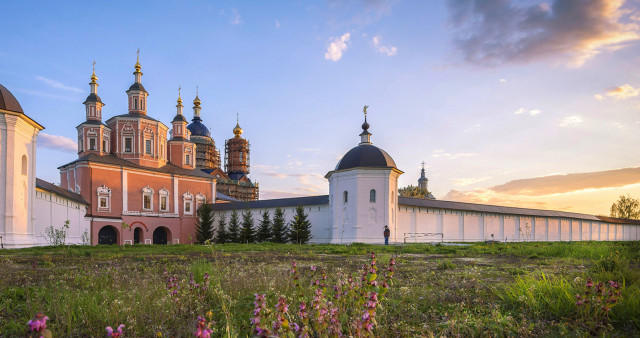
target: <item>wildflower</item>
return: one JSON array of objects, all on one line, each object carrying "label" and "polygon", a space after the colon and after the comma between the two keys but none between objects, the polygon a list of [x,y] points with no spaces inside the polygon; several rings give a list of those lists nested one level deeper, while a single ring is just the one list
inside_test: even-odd
[{"label": "wildflower", "polygon": [[49,318],[41,313],[37,313],[34,318],[28,322],[28,326],[30,327],[30,331],[33,332],[42,332],[45,328],[46,330],[46,322]]},{"label": "wildflower", "polygon": [[196,332],[193,334],[197,337],[202,338],[210,338],[211,334],[213,331],[207,326],[205,318],[198,316],[196,324]]},{"label": "wildflower", "polygon": [[115,331],[110,327],[111,326],[106,327],[107,333],[107,337],[113,337],[118,338],[116,337],[121,337],[123,333],[122,330],[125,326],[126,325],[120,324]]},{"label": "wildflower", "polygon": [[318,269],[314,266],[311,266],[310,270],[311,268],[311,271],[315,271]]}]

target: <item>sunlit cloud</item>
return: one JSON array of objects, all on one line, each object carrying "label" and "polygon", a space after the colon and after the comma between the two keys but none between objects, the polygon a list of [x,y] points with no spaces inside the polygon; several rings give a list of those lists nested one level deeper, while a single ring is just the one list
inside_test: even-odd
[{"label": "sunlit cloud", "polygon": [[443,150],[434,150],[431,156],[433,158],[439,158],[452,159],[466,158],[476,156],[479,154],[473,153],[448,153]]},{"label": "sunlit cloud", "polygon": [[502,78],[498,80],[500,81],[498,82],[505,83],[507,82],[507,79]]},{"label": "sunlit cloud", "polygon": [[56,135],[52,135],[44,133],[40,133],[38,136],[38,146],[45,148],[57,150],[65,152],[77,153],[77,146],[76,142],[71,139],[67,137]]},{"label": "sunlit cloud", "polygon": [[583,121],[581,117],[577,115],[574,115],[563,118],[559,124],[560,127],[569,127],[578,125],[582,123]]},{"label": "sunlit cloud", "polygon": [[40,81],[53,88],[58,89],[76,92],[77,92],[81,93],[85,91],[75,87],[67,86],[60,82],[52,79],[46,78],[42,76],[36,76],[35,78]]},{"label": "sunlit cloud", "polygon": [[328,47],[327,51],[324,56],[326,60],[330,60],[336,62],[342,58],[343,54],[347,49],[350,42],[350,33],[346,33],[340,37],[334,39]]},{"label": "sunlit cloud", "polygon": [[632,86],[628,84],[624,84],[624,85],[609,89],[606,93],[607,96],[610,97],[617,99],[624,99],[638,96],[640,93],[640,88],[635,88]]},{"label": "sunlit cloud", "polygon": [[598,94],[596,94],[595,93],[594,98],[599,101],[603,101],[607,99],[602,95]]},{"label": "sunlit cloud", "polygon": [[243,23],[242,19],[237,9],[233,8],[231,9],[232,15],[230,20],[230,24],[233,25],[238,25]]},{"label": "sunlit cloud", "polygon": [[490,67],[510,63],[525,63],[546,59],[561,60],[569,66],[578,67],[602,51],[611,51],[621,48],[626,43],[640,38],[638,24],[627,24],[622,22],[624,0],[552,0],[548,3],[534,4],[524,4],[510,0],[449,0],[450,22],[454,30],[454,43],[464,61],[470,64]]},{"label": "sunlit cloud", "polygon": [[443,199],[475,203],[503,205],[521,207],[552,209],[569,211],[606,214],[607,210],[621,192],[631,192],[640,193],[640,167],[633,167],[595,172],[555,175],[515,180],[496,186],[465,191],[459,190],[450,190]]},{"label": "sunlit cloud", "polygon": [[542,113],[542,111],[537,109],[528,110],[524,108],[520,108],[513,113],[516,115],[520,115],[526,113],[527,113],[531,116],[535,116],[541,113]]},{"label": "sunlit cloud", "polygon": [[379,36],[375,36],[372,38],[372,42],[378,52],[384,54],[388,56],[392,56],[397,54],[397,47],[393,46],[385,46],[381,44],[382,38],[382,37],[378,35]]},{"label": "sunlit cloud", "polygon": [[472,185],[482,182],[486,181],[492,178],[493,177],[488,176],[487,177],[469,178],[462,178],[452,179],[451,181],[454,186],[458,186],[460,187]]}]

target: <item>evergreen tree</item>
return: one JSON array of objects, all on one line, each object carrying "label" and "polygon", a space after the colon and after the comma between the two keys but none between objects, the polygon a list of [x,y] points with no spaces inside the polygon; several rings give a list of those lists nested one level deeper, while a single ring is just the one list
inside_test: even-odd
[{"label": "evergreen tree", "polygon": [[272,241],[275,243],[285,243],[289,241],[288,234],[288,230],[285,221],[284,211],[279,207],[275,209],[272,225]]},{"label": "evergreen tree", "polygon": [[290,224],[289,240],[297,244],[306,244],[311,238],[311,222],[307,219],[308,215],[304,213],[304,209],[302,206],[298,206],[294,217]]},{"label": "evergreen tree", "polygon": [[245,210],[242,215],[242,226],[240,232],[240,236],[239,241],[242,243],[253,243],[255,239],[255,234],[253,217],[250,210]]},{"label": "evergreen tree", "polygon": [[197,210],[196,234],[196,242],[199,244],[204,244],[207,240],[211,241],[214,235],[214,231],[213,227],[215,215],[213,210],[210,204],[204,204]]},{"label": "evergreen tree", "polygon": [[235,243],[239,243],[240,228],[239,221],[239,217],[235,209],[234,209],[231,215],[230,220],[228,231],[228,242]]},{"label": "evergreen tree", "polygon": [[219,220],[217,232],[216,237],[216,243],[223,244],[227,242],[228,242],[228,234],[226,228],[226,217],[223,215],[221,215]]},{"label": "evergreen tree", "polygon": [[261,219],[259,227],[256,234],[256,241],[259,242],[271,241],[272,234],[271,233],[271,224],[269,212],[265,210],[262,214],[262,219]]}]

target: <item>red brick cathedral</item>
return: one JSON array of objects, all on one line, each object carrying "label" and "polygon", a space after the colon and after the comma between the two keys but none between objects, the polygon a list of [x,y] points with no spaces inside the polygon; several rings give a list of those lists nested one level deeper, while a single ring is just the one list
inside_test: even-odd
[{"label": "red brick cathedral", "polygon": [[[97,77],[94,71],[91,77],[90,94],[84,102],[86,120],[77,126],[78,138],[78,159],[60,167],[61,187],[79,194],[90,204],[86,217],[91,221],[91,244],[142,244],[191,243],[195,238],[196,209],[204,203],[216,202],[216,197],[222,200],[253,200],[258,198],[258,187],[248,178],[249,142],[240,136],[242,130],[238,124],[234,130],[235,137],[227,141],[226,162],[227,171],[221,170],[219,154],[207,128],[201,123],[200,112],[201,102],[197,95],[194,101],[194,119],[190,125],[183,114],[182,100],[178,94],[176,114],[171,123],[171,131],[166,125],[146,114],[148,93],[141,82],[141,65],[137,59],[134,74],[134,82],[126,92],[128,97],[128,113],[114,116],[103,122],[102,111],[104,104],[97,93]],[[217,181],[221,181],[224,191],[216,193]]]}]

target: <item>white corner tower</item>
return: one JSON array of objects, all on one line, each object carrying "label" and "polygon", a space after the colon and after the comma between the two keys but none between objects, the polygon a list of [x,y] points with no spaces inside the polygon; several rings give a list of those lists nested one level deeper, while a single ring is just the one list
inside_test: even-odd
[{"label": "white corner tower", "polygon": [[34,211],[36,156],[36,149],[37,135],[44,127],[25,115],[19,103],[9,90],[0,84],[0,235],[5,248],[12,248],[32,246],[36,244],[36,240],[33,227]]},{"label": "white corner tower", "polygon": [[351,243],[355,242],[370,243],[384,243],[383,233],[384,226],[388,225],[391,231],[391,242],[397,241],[401,234],[397,234],[398,188],[398,178],[403,172],[396,168],[396,164],[388,153],[372,144],[366,115],[368,106],[363,109],[365,120],[362,125],[361,142],[345,154],[333,170],[326,174],[330,186],[331,232],[331,243]]}]

